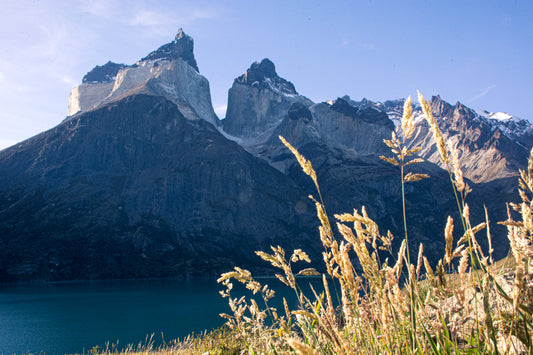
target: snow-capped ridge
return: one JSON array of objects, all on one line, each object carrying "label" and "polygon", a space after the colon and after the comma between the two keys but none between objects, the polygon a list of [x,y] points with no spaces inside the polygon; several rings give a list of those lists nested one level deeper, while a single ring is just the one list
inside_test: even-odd
[{"label": "snow-capped ridge", "polygon": [[[463,113],[462,117],[478,122],[483,122],[492,127],[492,130],[499,129],[504,134],[510,138],[533,134],[533,124],[527,120],[519,118],[508,113],[500,112],[495,113],[484,110],[475,110],[470,108],[459,102],[452,106],[452,105],[442,99],[439,94],[432,97],[431,102],[433,107],[439,111],[435,116],[438,122],[453,118],[453,114],[457,111]],[[379,101],[375,102],[364,98],[360,101],[356,101],[346,95],[341,98],[351,105],[359,109],[369,107],[386,113],[396,126],[401,125],[401,118],[403,114],[403,106],[405,102],[404,98],[381,102]],[[416,102],[413,102],[413,111],[416,122],[424,118],[420,105]]]},{"label": "snow-capped ridge", "polygon": [[295,90],[293,84],[284,80],[278,80],[281,78],[265,78],[265,82],[269,85],[270,89],[277,93],[281,95],[295,97],[293,96],[298,96],[298,94]]},{"label": "snow-capped ridge", "polygon": [[502,112],[495,112],[497,113],[487,111],[485,110],[476,110],[476,111],[479,115],[490,119],[502,121],[515,120],[520,120],[520,119],[508,113]]},{"label": "snow-capped ridge", "polygon": [[501,131],[506,135],[510,137],[522,137],[528,135],[533,135],[533,125],[530,121],[523,119],[517,117],[508,113],[502,112],[497,112],[495,113],[484,110],[477,110],[476,113],[481,117],[488,121],[496,129],[497,127]]}]

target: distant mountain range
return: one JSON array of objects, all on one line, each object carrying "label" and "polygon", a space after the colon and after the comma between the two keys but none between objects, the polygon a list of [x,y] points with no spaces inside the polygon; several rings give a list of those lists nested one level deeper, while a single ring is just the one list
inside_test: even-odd
[{"label": "distant mountain range", "polygon": [[[399,241],[402,237],[400,170],[378,158],[390,150],[383,142],[399,125],[404,99],[381,102],[351,100],[348,96],[317,104],[298,93],[293,83],[277,75],[274,64],[268,58],[252,64],[244,74],[236,78],[229,92],[226,117],[219,120],[212,107],[208,80],[200,74],[194,55],[192,38],[180,30],[174,39],[132,65],[109,62],[90,71],[69,96],[69,116],[58,126],[0,152],[0,282],[117,278],[214,276],[238,264],[266,274],[269,270],[252,252],[275,245],[306,250],[317,263],[322,260],[314,204],[306,197],[316,192],[290,152],[278,141],[281,134],[314,164],[329,213],[347,212],[365,205],[370,216],[378,221],[383,233],[389,228]],[[524,168],[533,142],[532,124],[507,114],[475,111],[459,103],[452,105],[437,96],[431,99],[431,107],[444,134],[459,151],[464,173],[474,190],[469,199],[474,220],[484,219],[484,203],[490,211],[496,257],[507,254],[506,233],[493,222],[505,219],[505,201],[516,200],[517,169]],[[407,205],[412,247],[424,242],[426,253],[433,262],[443,255],[443,229],[447,216],[457,211],[447,172],[442,169],[436,148],[420,109],[415,105],[416,126],[415,141],[423,147],[419,155],[427,161],[414,167],[419,172],[429,173],[431,178],[407,186]]]}]

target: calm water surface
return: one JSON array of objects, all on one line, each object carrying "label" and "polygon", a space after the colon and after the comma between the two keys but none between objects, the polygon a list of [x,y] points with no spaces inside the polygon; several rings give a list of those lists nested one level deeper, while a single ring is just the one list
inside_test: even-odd
[{"label": "calm water surface", "polygon": [[214,280],[196,280],[192,281],[170,280],[129,280],[127,281],[112,281],[14,286],[0,286],[0,354],[42,353],[51,354],[78,353],[87,352],[96,345],[105,346],[106,342],[122,345],[144,341],[147,335],[154,334],[155,343],[161,343],[162,332],[165,340],[181,338],[192,332],[196,333],[222,325],[223,321],[217,314],[228,311],[227,301],[217,293],[221,288]]}]

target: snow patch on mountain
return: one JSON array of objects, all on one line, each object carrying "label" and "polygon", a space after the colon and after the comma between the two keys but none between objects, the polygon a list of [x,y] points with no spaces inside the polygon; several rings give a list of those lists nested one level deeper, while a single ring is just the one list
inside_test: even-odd
[{"label": "snow patch on mountain", "polygon": [[508,120],[513,118],[513,116],[507,113],[502,112],[498,112],[496,113],[491,113],[489,116],[489,118],[493,119],[502,120]]},{"label": "snow patch on mountain", "polygon": [[264,78],[264,80],[268,85],[272,91],[276,92],[277,94],[282,95],[288,97],[295,97],[300,96],[296,93],[291,85],[288,85],[288,82],[284,80],[280,80],[277,78]]},{"label": "snow patch on mountain", "polygon": [[502,112],[498,112],[494,113],[483,110],[477,110],[476,113],[481,117],[485,118],[494,128],[498,128],[506,135],[510,137],[521,137],[527,135],[533,135],[533,124],[527,120],[519,118],[510,114]]}]

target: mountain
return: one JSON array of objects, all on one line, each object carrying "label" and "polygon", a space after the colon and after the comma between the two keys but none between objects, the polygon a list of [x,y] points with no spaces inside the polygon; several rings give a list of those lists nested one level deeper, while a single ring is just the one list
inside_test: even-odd
[{"label": "mountain", "polygon": [[85,76],[82,84],[74,89],[69,97],[69,116],[79,113],[83,113],[107,103],[135,94],[144,94],[164,97],[176,104],[183,115],[192,120],[202,119],[218,126],[219,121],[212,106],[208,79],[199,74],[198,67],[193,52],[193,39],[180,29],[173,41],[160,47],[132,65],[117,64],[109,62],[102,66],[97,66]]},{"label": "mountain", "polygon": [[[290,152],[278,141],[281,134],[314,165],[329,215],[365,207],[384,233],[389,229],[399,242],[403,235],[400,170],[378,158],[391,153],[383,141],[396,131],[404,100],[354,102],[347,96],[318,104],[298,93],[294,84],[278,75],[274,63],[266,58],[253,64],[235,80],[229,91],[226,117],[220,121],[213,111],[208,80],[201,75],[193,52],[193,39],[180,29],[174,39],[131,65],[108,62],[91,70],[69,96],[69,116],[58,126],[0,152],[0,244],[0,282],[116,278],[213,276],[237,264],[265,274],[271,271],[252,253],[278,244],[287,249],[302,248],[320,265],[322,246],[318,237],[314,203],[306,197],[317,192]],[[473,223],[484,220],[484,203],[494,221],[505,219],[505,202],[517,197],[514,189],[518,168],[524,167],[532,141],[531,124],[513,117],[474,111],[459,103],[453,106],[436,96],[430,101],[437,120],[447,138],[462,152],[460,158],[474,191],[469,197]],[[405,186],[411,246],[415,251],[422,242],[432,263],[443,255],[443,228],[448,214],[458,217],[447,171],[443,170],[420,109],[416,106],[416,141],[423,148],[419,155],[427,160],[409,171],[431,174],[431,178]],[[506,233],[493,223],[493,245],[498,245],[496,257],[504,256],[507,250]]]},{"label": "mountain", "polygon": [[[454,105],[449,104],[438,96],[433,96],[429,102],[437,121],[445,137],[459,153],[459,161],[465,176],[474,182],[484,183],[506,178],[518,176],[518,169],[525,169],[530,150],[533,145],[533,125],[528,121],[503,113],[492,114],[485,111],[477,112],[458,102]],[[423,147],[419,155],[429,161],[442,166],[434,139],[428,134],[429,128],[419,105],[415,105],[414,110],[416,126],[416,135],[415,142]],[[358,102],[352,100],[347,96],[343,98],[355,108],[372,108],[385,113],[399,125],[405,100],[393,100],[382,103],[365,100]]]},{"label": "mountain", "polygon": [[[400,173],[398,169],[380,159],[379,155],[389,153],[389,149],[382,141],[390,138],[395,126],[386,113],[372,108],[355,108],[342,98],[329,102],[315,103],[298,94],[293,84],[275,74],[274,67],[267,58],[253,64],[246,73],[235,80],[228,97],[228,108],[223,127],[227,137],[240,144],[253,155],[264,160],[301,186],[309,193],[316,194],[314,187],[308,177],[303,174],[295,158],[280,142],[278,136],[282,135],[307,158],[311,161],[316,171],[325,203],[331,215],[365,207],[370,215],[377,220],[385,233],[388,228],[396,235],[400,233],[402,222]],[[444,240],[426,237],[438,234],[445,219],[433,220],[431,216],[445,216],[444,212],[455,204],[447,192],[449,182],[444,179],[448,176],[435,164],[427,163],[416,167],[422,172],[428,172],[437,177],[437,182],[421,182],[416,190],[408,186],[408,195],[412,209],[410,216],[419,221],[425,219],[434,223],[434,228],[421,224],[413,225],[414,242],[413,247],[418,247],[417,243],[423,241],[432,259],[436,258]],[[257,74],[262,65],[268,69]],[[281,85],[288,90],[280,90]]]},{"label": "mountain", "polygon": [[259,62],[253,63],[246,73],[236,78],[228,94],[228,101],[226,117],[223,121],[223,129],[228,134],[243,139],[242,144],[247,145],[263,140],[272,133],[272,129],[279,124],[281,119],[293,103],[299,103],[305,106],[311,105],[312,101],[297,93],[293,84],[277,75],[274,64],[266,58]]},{"label": "mountain", "polygon": [[[0,251],[0,281],[89,279],[202,275],[215,275],[242,261],[253,266],[256,261],[251,251],[276,243],[293,249],[306,244],[315,223],[312,205],[305,197],[306,193],[269,164],[253,156],[219,132],[211,105],[207,80],[199,75],[192,61],[192,39],[180,31],[173,42],[163,46],[132,66],[116,66],[109,63],[88,73],[76,99],[82,106],[95,96],[83,96],[91,90],[96,92],[106,85],[114,87],[105,98],[68,117],[57,127],[0,152],[0,241],[4,247]],[[184,50],[176,55],[176,48]]]},{"label": "mountain", "polygon": [[298,187],[264,162],[252,156],[235,143],[226,139],[208,122],[201,120],[187,120],[174,103],[162,97],[140,94],[132,95],[83,114],[73,116],[55,128],[0,153],[2,195],[0,199],[0,236],[3,247],[0,253],[1,281],[42,279],[47,280],[171,276],[190,274],[202,275],[222,271],[236,261],[250,259],[250,250],[276,243],[290,245],[303,243],[308,236],[300,229],[303,222],[312,224],[312,215],[294,211],[295,204],[311,207]]}]

